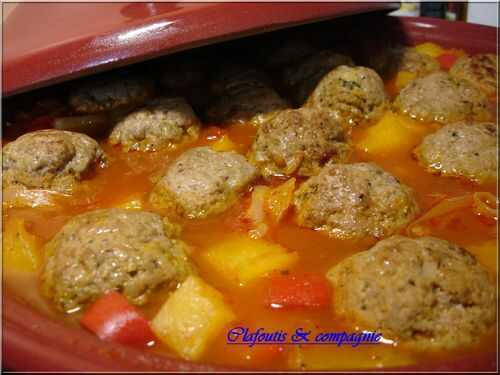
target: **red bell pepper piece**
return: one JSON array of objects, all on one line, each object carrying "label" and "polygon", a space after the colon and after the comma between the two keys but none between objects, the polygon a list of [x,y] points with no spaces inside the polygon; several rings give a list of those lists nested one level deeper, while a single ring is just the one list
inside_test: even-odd
[{"label": "red bell pepper piece", "polygon": [[452,67],[458,58],[459,57],[455,54],[451,53],[445,53],[438,56],[437,60],[438,60],[442,68],[448,70]]},{"label": "red bell pepper piece", "polygon": [[84,327],[93,332],[102,340],[115,342],[123,344],[143,346],[155,340],[155,337],[150,327],[149,323],[124,296],[117,292],[111,292],[104,295],[94,302],[85,312],[83,317],[80,322]]},{"label": "red bell pepper piece", "polygon": [[331,296],[331,289],[329,283],[323,276],[312,274],[305,274],[303,275],[276,275],[270,278],[270,283],[266,300],[266,305],[272,308],[314,307],[325,307],[330,304]]}]

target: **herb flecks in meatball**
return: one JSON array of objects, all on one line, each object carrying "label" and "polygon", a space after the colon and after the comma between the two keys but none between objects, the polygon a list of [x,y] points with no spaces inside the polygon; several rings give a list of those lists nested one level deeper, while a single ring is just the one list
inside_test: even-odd
[{"label": "herb flecks in meatball", "polygon": [[337,164],[330,162],[323,167],[319,174],[308,179],[295,193],[294,203],[296,210],[296,220],[299,225],[323,231],[332,237],[343,239],[370,237],[382,238],[396,233],[407,225],[416,215],[419,210],[411,189],[400,183],[396,178],[373,163]]},{"label": "herb flecks in meatball", "polygon": [[497,91],[498,69],[498,56],[493,54],[478,54],[476,55],[460,57],[450,69],[450,75],[455,78],[464,80],[473,86],[483,91],[487,95],[494,95]]},{"label": "herb flecks in meatball", "polygon": [[441,123],[449,123],[467,120],[475,120],[479,121],[488,120],[490,116],[488,108],[488,100],[484,93],[462,80],[457,80],[453,78],[448,74],[444,72],[436,72],[413,81],[403,88],[394,103],[395,108],[402,113],[416,119],[429,122],[433,121]]},{"label": "herb flecks in meatball", "polygon": [[127,77],[116,77],[99,80],[97,78],[83,84],[79,87],[70,95],[69,102],[75,112],[84,114],[89,113],[95,113],[113,110],[125,106],[130,107],[142,105],[153,95],[154,89],[152,82],[146,79],[139,77]]},{"label": "herb flecks in meatball", "polygon": [[384,77],[392,77],[399,72],[409,72],[413,73],[418,77],[422,77],[436,71],[440,70],[440,65],[436,59],[428,55],[419,52],[414,48],[397,46],[396,47],[384,48],[380,49],[376,53],[369,57],[370,65],[376,71]]},{"label": "herb flecks in meatball", "polygon": [[335,291],[333,305],[336,313],[353,320],[362,329],[381,331],[385,337],[422,349],[454,348],[476,342],[495,322],[496,293],[487,273],[471,254],[456,245],[441,239],[426,237],[415,239],[399,236],[393,236],[378,243],[369,250],[351,256],[332,268],[327,275]]},{"label": "herb flecks in meatball", "polygon": [[201,218],[221,212],[225,210],[235,203],[239,195],[257,175],[255,167],[248,162],[245,157],[233,151],[225,152],[218,152],[208,147],[199,147],[188,150],[176,159],[167,169],[165,173],[155,186],[150,196],[150,201],[155,207],[167,209],[174,214],[190,218]]},{"label": "herb flecks in meatball", "polygon": [[111,290],[119,291],[133,303],[140,305],[146,302],[151,291],[161,284],[166,284],[173,288],[186,277],[193,269],[186,255],[186,247],[183,242],[177,239],[176,228],[159,215],[147,212],[119,209],[101,209],[76,216],[67,223],[62,228],[45,247],[46,262],[42,274],[44,293],[55,302],[57,308],[63,311],[70,311],[78,308]]},{"label": "herb flecks in meatball", "polygon": [[189,104],[182,98],[158,98],[145,107],[130,114],[116,124],[111,133],[109,139],[110,143],[114,145],[119,144],[127,151],[131,150],[142,151],[152,151],[162,148],[167,147],[187,141],[196,139],[198,135],[200,126],[200,122]]},{"label": "herb flecks in meatball", "polygon": [[84,134],[59,130],[43,130],[27,133],[5,146],[3,150],[3,181],[4,187],[19,186],[31,189],[45,189],[65,193],[70,193],[76,183],[84,179],[86,174],[106,164],[106,156],[97,142]]},{"label": "herb flecks in meatball", "polygon": [[279,96],[273,89],[266,87],[256,87],[234,92],[227,93],[215,100],[208,110],[207,116],[211,122],[218,124],[248,123],[255,125],[260,125],[274,115],[277,111],[289,108],[288,103]]},{"label": "herb flecks in meatball", "polygon": [[345,162],[351,148],[347,143],[344,128],[324,110],[315,108],[303,108],[295,110],[284,110],[265,123],[260,126],[253,144],[250,159],[259,169],[264,177],[269,177],[275,175],[286,175],[297,174],[301,176],[310,176],[318,173],[322,166],[331,159],[337,162]]},{"label": "herb flecks in meatball", "polygon": [[470,123],[463,122],[447,125],[426,137],[414,152],[420,161],[430,172],[447,176],[463,177],[481,183],[494,182],[497,176],[497,157],[498,153],[497,140],[497,130],[494,123]]},{"label": "herb flecks in meatball", "polygon": [[329,73],[320,81],[308,99],[306,105],[320,108],[330,111],[332,115],[344,124],[355,125],[361,122],[373,119],[380,115],[386,103],[386,96],[383,82],[376,72],[371,69],[364,67],[356,67],[340,66]]},{"label": "herb flecks in meatball", "polygon": [[215,76],[211,83],[211,90],[214,97],[206,112],[206,115],[209,121],[218,124],[249,123],[255,125],[259,125],[274,115],[277,111],[289,108],[288,103],[278,95],[270,85],[269,81],[265,75],[256,70],[236,65],[230,65],[227,69]]},{"label": "herb flecks in meatball", "polygon": [[298,105],[302,105],[317,85],[326,74],[335,68],[342,65],[353,66],[354,62],[351,58],[345,55],[339,54],[329,50],[323,50],[301,61],[290,66],[283,70],[282,81],[284,87],[292,96],[294,102]]}]

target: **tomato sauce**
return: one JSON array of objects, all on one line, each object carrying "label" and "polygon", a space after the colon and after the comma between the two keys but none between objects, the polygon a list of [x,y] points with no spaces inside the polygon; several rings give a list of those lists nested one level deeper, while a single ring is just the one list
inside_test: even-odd
[{"label": "tomato sauce", "polygon": [[[141,199],[149,210],[146,198],[156,180],[174,158],[188,148],[208,144],[214,141],[213,129],[204,127],[198,141],[172,149],[155,152],[123,152],[117,147],[112,147],[103,140],[101,144],[109,159],[109,167],[98,170],[93,178],[86,180],[71,198],[63,198],[55,208],[7,208],[3,210],[3,220],[18,216],[24,219],[29,232],[46,242],[73,216],[96,208],[113,207],[133,199]],[[493,328],[476,346],[451,351],[419,352],[408,350],[402,346],[380,345],[354,348],[331,345],[302,347],[290,346],[230,346],[226,344],[226,331],[221,332],[200,361],[216,364],[258,369],[336,369],[385,367],[411,365],[435,359],[453,359],[472,354],[496,351],[496,336]],[[245,206],[240,202],[226,212],[208,219],[183,222],[181,238],[193,248],[192,257],[203,279],[223,293],[238,317],[233,326],[245,326],[252,330],[262,327],[269,331],[280,330],[294,331],[298,327],[315,331],[353,331],[355,323],[335,316],[331,307],[316,309],[272,309],[264,305],[267,282],[267,277],[244,287],[232,286],[205,265],[200,256],[207,247],[217,241],[223,240],[233,232],[243,230],[234,224]],[[481,186],[456,178],[441,177],[428,173],[411,154],[411,150],[404,149],[388,154],[371,155],[356,147],[359,141],[365,136],[370,124],[353,129],[351,136],[354,151],[350,161],[374,161],[414,190],[423,214],[436,202],[436,197],[454,197],[470,192],[487,191],[496,195],[496,185]],[[297,227],[290,212],[279,225],[272,228],[265,238],[299,253],[299,261],[292,271],[299,273],[307,272],[324,275],[330,268],[346,257],[369,248],[376,242],[371,239],[342,241],[331,238],[317,231]],[[470,210],[463,210],[440,222],[439,220],[430,227],[431,235],[446,239],[471,250],[488,241],[494,241],[497,237],[496,223],[483,220]],[[20,298],[35,306],[39,310],[79,327],[78,321],[80,313],[65,315],[55,311],[45,299],[40,296],[37,275],[11,272],[7,269],[4,274],[7,288],[11,288]],[[236,145],[239,152],[247,153],[256,130],[253,126],[239,124],[222,129]],[[140,311],[151,320],[168,296],[168,291],[159,289]],[[476,254],[490,272],[492,278],[496,278],[497,270],[496,262],[498,250],[494,247],[495,254]],[[410,140],[416,146],[424,136],[435,129],[435,124],[421,124],[423,131]],[[153,347],[144,349],[168,355],[176,356],[158,341]],[[244,198],[251,194],[248,190]]]}]

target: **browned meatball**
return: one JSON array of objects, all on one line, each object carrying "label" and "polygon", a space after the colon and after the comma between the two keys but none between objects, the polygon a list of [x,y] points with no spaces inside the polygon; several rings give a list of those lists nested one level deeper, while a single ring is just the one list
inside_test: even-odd
[{"label": "browned meatball", "polygon": [[116,290],[122,293],[134,304],[145,304],[151,291],[161,284],[167,284],[173,288],[187,276],[193,269],[186,255],[186,245],[176,238],[176,228],[160,216],[153,213],[120,209],[101,209],[79,215],[70,220],[44,248],[46,259],[42,276],[44,293],[55,302],[58,309],[68,311],[78,308],[109,291]]},{"label": "browned meatball", "polygon": [[327,161],[344,162],[347,158],[350,148],[346,140],[344,128],[323,110],[315,108],[303,108],[283,111],[259,127],[252,148],[250,160],[258,167],[264,177],[276,175],[290,175],[294,173],[303,176],[310,176],[318,173],[321,168]]},{"label": "browned meatball", "polygon": [[464,80],[473,86],[483,91],[487,95],[493,95],[497,92],[498,66],[498,56],[493,54],[478,54],[471,56],[462,56],[457,60],[450,70],[450,75],[455,78]]},{"label": "browned meatball", "polygon": [[401,236],[393,236],[378,243],[369,250],[351,256],[332,268],[327,275],[335,290],[333,306],[338,315],[353,319],[360,329],[376,330],[382,333],[384,337],[423,349],[436,348],[454,348],[475,342],[494,324],[496,316],[496,296],[495,289],[484,268],[465,250],[456,245],[441,239],[429,237],[414,239]]},{"label": "browned meatball", "polygon": [[208,107],[206,112],[206,116],[209,121],[217,124],[248,123],[259,125],[275,114],[275,112],[289,107],[288,103],[279,96],[269,85],[269,81],[263,73],[254,69],[236,65],[227,65],[225,69],[216,74],[211,83],[211,90],[215,98]]},{"label": "browned meatball", "polygon": [[371,69],[363,67],[356,67],[340,66],[328,73],[320,82],[309,97],[306,105],[320,108],[330,111],[332,115],[344,124],[355,125],[365,120],[370,120],[380,115],[386,103],[386,96],[383,82],[376,72]]},{"label": "browned meatball", "polygon": [[256,176],[256,170],[243,156],[232,151],[226,152],[218,152],[208,147],[199,147],[188,150],[175,160],[167,169],[163,176],[154,188],[150,196],[150,201],[155,207],[168,209],[172,214],[193,218],[201,218],[224,211],[237,201],[238,196]]},{"label": "browned meatball", "polygon": [[335,53],[329,50],[324,50],[286,68],[283,72],[282,82],[285,89],[292,94],[294,103],[301,106],[317,85],[325,75],[333,69],[341,65],[352,66],[355,64],[350,57],[340,54]]},{"label": "browned meatball", "polygon": [[370,64],[377,72],[386,77],[390,77],[402,71],[415,73],[417,77],[421,77],[436,71],[440,70],[440,66],[437,60],[425,54],[420,53],[413,48],[398,46],[396,47],[381,49],[371,56],[370,57]]},{"label": "browned meatball", "polygon": [[319,174],[308,179],[295,193],[294,203],[296,210],[296,218],[299,225],[319,230],[326,232],[329,236],[342,239],[359,238],[371,236],[379,238],[388,236],[397,232],[408,224],[417,215],[418,207],[411,190],[399,182],[396,178],[373,163],[337,164],[329,162],[323,168]]},{"label": "browned meatball", "polygon": [[249,89],[265,87],[269,86],[269,81],[265,74],[255,69],[248,67],[235,64],[229,64],[225,65],[215,73],[210,83],[210,89],[211,95],[217,97],[229,93],[233,93],[241,91],[245,91]]},{"label": "browned meatball", "polygon": [[214,101],[207,111],[207,116],[210,122],[217,124],[246,123],[257,125],[264,123],[265,121],[275,115],[277,111],[289,108],[288,103],[279,96],[273,89],[266,87],[253,87],[251,88],[244,88],[229,92]]},{"label": "browned meatball", "polygon": [[84,134],[59,130],[42,130],[27,133],[5,146],[3,150],[3,181],[4,187],[15,186],[25,187],[29,189],[47,189],[70,194],[75,183],[83,179],[87,173],[93,171],[96,167],[106,165],[106,156],[97,142]]},{"label": "browned meatball", "polygon": [[461,80],[455,80],[448,74],[444,72],[436,72],[413,81],[404,88],[396,99],[394,105],[397,110],[413,118],[425,121],[434,121],[442,123],[450,123],[465,120],[476,120],[480,121],[487,120],[490,116],[488,109],[488,99],[483,93],[466,82]]},{"label": "browned meatball", "polygon": [[415,151],[416,155],[429,171],[446,176],[464,177],[480,183],[491,182],[495,181],[498,169],[497,158],[498,153],[497,140],[497,129],[494,123],[467,123],[464,122],[446,125],[434,133],[427,136]]},{"label": "browned meatball", "polygon": [[316,48],[306,41],[300,38],[285,39],[281,38],[277,38],[273,40],[269,40],[269,34],[267,34],[263,44],[259,44],[255,52],[257,61],[269,68],[281,68],[299,61],[317,52]]},{"label": "browned meatball", "polygon": [[189,104],[182,98],[158,98],[145,107],[130,114],[116,124],[111,133],[109,139],[110,143],[114,145],[121,144],[125,150],[153,151],[159,148],[170,146],[190,140],[195,140],[199,135],[200,122]]},{"label": "browned meatball", "polygon": [[144,104],[147,99],[151,98],[154,92],[153,84],[149,80],[137,77],[113,77],[113,78],[101,80],[95,79],[84,84],[79,87],[70,95],[69,102],[71,106],[78,113],[96,113],[115,109],[126,106],[130,107],[137,106]]}]

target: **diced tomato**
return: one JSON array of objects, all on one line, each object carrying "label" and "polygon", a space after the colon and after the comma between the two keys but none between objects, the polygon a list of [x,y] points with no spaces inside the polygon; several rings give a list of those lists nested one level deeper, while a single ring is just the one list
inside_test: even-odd
[{"label": "diced tomato", "polygon": [[86,328],[93,332],[102,340],[115,342],[123,344],[143,346],[155,340],[155,337],[151,329],[148,321],[140,315],[136,308],[130,304],[124,296],[117,292],[110,292],[101,297],[88,308],[80,322]]},{"label": "diced tomato", "polygon": [[330,304],[331,292],[330,286],[328,282],[323,276],[312,274],[305,274],[303,275],[275,275],[270,278],[268,293],[266,301],[266,305],[272,308],[314,307],[325,307]]},{"label": "diced tomato", "polygon": [[451,53],[444,53],[437,57],[437,58],[442,68],[448,70],[452,67],[458,58],[459,57],[455,54]]}]

